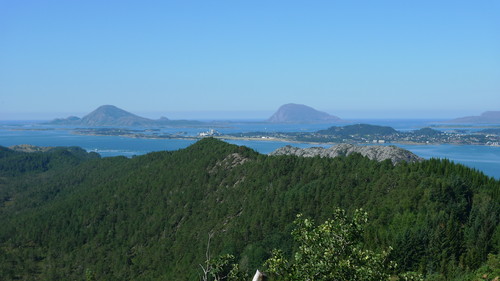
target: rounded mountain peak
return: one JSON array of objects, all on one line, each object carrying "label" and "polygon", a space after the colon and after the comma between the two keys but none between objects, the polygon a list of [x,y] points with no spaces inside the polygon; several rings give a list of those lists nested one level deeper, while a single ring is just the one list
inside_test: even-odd
[{"label": "rounded mountain peak", "polygon": [[102,105],[93,111],[92,113],[101,113],[115,115],[130,115],[132,114],[128,112],[113,105]]},{"label": "rounded mountain peak", "polygon": [[141,117],[131,113],[112,105],[103,105],[98,108],[81,119],[82,125],[93,126],[146,126],[154,124],[154,121],[146,118]]},{"label": "rounded mountain peak", "polygon": [[327,113],[319,111],[311,107],[305,105],[299,104],[290,103],[281,106],[268,120],[268,122],[277,123],[318,123],[333,122],[337,122],[341,120],[339,117],[331,115]]}]

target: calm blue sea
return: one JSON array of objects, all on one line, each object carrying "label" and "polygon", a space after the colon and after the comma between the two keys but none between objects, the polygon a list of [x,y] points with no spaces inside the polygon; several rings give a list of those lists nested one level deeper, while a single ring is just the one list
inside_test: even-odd
[{"label": "calm blue sea", "polygon": [[[182,149],[196,142],[192,140],[142,139],[108,136],[86,136],[72,134],[70,128],[53,128],[38,124],[34,121],[0,121],[0,145],[5,146],[20,144],[30,144],[40,146],[79,146],[89,151],[96,151],[104,157],[123,155],[127,156],[140,155],[153,151]],[[446,158],[479,170],[490,176],[500,179],[500,147],[463,145],[400,145],[396,145],[407,149],[424,158]],[[283,124],[272,124],[253,122],[243,122],[235,123],[221,122],[216,126],[208,126],[204,128],[162,128],[160,132],[169,133],[182,133],[186,135],[194,135],[212,128],[223,133],[252,132],[256,131],[271,132],[310,132],[331,127],[324,124],[307,124],[303,125]],[[261,153],[267,154],[285,145],[291,145],[303,148],[319,145],[304,143],[294,143],[271,141],[258,141],[228,140],[229,143],[247,146]],[[364,123],[390,126],[398,130],[413,130],[428,126],[437,121],[431,120],[357,120],[350,123]]]}]

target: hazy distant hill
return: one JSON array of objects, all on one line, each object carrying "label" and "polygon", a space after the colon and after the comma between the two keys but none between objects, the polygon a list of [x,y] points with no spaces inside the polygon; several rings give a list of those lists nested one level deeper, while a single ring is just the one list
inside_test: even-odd
[{"label": "hazy distant hill", "polygon": [[105,126],[111,126],[128,127],[132,126],[137,127],[164,126],[191,126],[204,124],[204,122],[183,120],[170,120],[165,117],[161,117],[160,119],[156,120],[145,118],[131,113],[112,105],[103,105],[80,119],[80,118],[73,116],[63,119],[55,119],[48,124],[57,125],[72,125],[96,127]]},{"label": "hazy distant hill", "polygon": [[68,125],[79,124],[81,118],[74,116],[69,116],[71,117],[63,118],[58,118],[53,120],[48,124],[57,125]]},{"label": "hazy distant hill", "polygon": [[500,123],[500,111],[488,111],[483,113],[479,116],[471,116],[459,118],[448,121],[448,122],[453,123],[485,123],[489,124],[496,123]]},{"label": "hazy distant hill", "polygon": [[286,104],[280,107],[267,121],[274,123],[315,123],[338,122],[342,120],[339,117],[331,115],[327,113],[315,110],[315,109],[305,105],[300,104],[296,104],[290,103],[291,104]]},{"label": "hazy distant hill", "polygon": [[98,108],[81,119],[80,124],[88,126],[150,126],[155,124],[154,120],[149,119],[135,115],[112,105],[103,105]]},{"label": "hazy distant hill", "polygon": [[413,131],[413,134],[417,135],[430,136],[438,136],[443,134],[443,132],[431,128],[425,127],[427,128],[423,128],[416,130]]},{"label": "hazy distant hill", "polygon": [[319,134],[333,135],[348,136],[354,135],[369,136],[369,135],[374,136],[386,136],[395,134],[398,132],[394,128],[387,126],[383,126],[364,124],[356,124],[352,125],[349,125],[341,127],[331,127],[325,130],[318,131]]}]

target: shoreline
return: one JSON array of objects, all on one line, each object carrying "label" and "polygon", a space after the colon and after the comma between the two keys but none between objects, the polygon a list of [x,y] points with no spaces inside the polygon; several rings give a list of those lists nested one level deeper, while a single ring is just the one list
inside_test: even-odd
[{"label": "shoreline", "polygon": [[[316,141],[298,140],[294,138],[293,133],[288,133],[284,132],[280,137],[262,135],[248,136],[222,135],[220,134],[206,135],[187,135],[187,133],[181,132],[177,134],[148,134],[144,132],[155,132],[159,130],[148,129],[138,130],[133,130],[125,128],[105,128],[103,132],[99,129],[59,128],[61,130],[67,131],[71,134],[86,136],[111,136],[127,138],[146,139],[185,140],[199,140],[205,137],[211,137],[223,140],[242,141],[269,142],[280,142],[287,143],[306,144],[322,146],[329,146],[342,143],[347,143],[359,145],[405,145],[416,146],[439,145],[446,145],[461,146],[468,145],[475,146],[500,147],[499,137],[488,140],[484,140],[480,142],[476,142],[477,139],[468,139],[471,135],[458,135],[449,142],[440,142],[439,139],[429,140],[422,142],[411,140],[389,140],[379,139],[367,140],[366,137],[362,140],[357,139],[346,139],[346,141]],[[48,131],[55,130],[58,128],[8,128],[9,131]],[[287,138],[287,134],[290,134],[290,138]]]},{"label": "shoreline", "polygon": [[91,136],[110,136],[141,139],[154,139],[177,140],[200,140],[207,137],[211,137],[222,140],[247,141],[272,142],[277,142],[292,143],[319,145],[321,146],[328,145],[332,146],[338,144],[347,143],[357,145],[380,145],[384,146],[391,145],[404,145],[419,146],[442,145],[449,145],[462,146],[466,145],[494,147],[500,147],[500,145],[494,145],[471,143],[442,143],[434,142],[424,143],[408,141],[378,143],[366,142],[312,142],[282,138],[266,137],[239,137],[226,135],[214,136],[188,136],[184,137],[178,136],[168,136],[164,137],[160,136],[151,136],[136,134],[102,134],[73,132],[71,134]]}]

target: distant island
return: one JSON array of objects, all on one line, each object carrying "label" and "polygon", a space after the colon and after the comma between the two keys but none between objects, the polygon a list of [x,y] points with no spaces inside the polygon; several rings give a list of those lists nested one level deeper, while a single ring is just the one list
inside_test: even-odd
[{"label": "distant island", "polygon": [[424,128],[408,132],[398,131],[391,127],[366,124],[353,124],[355,125],[337,126],[333,126],[327,129],[321,130],[314,132],[257,132],[237,133],[226,136],[218,136],[218,138],[239,138],[257,140],[277,140],[312,143],[346,143],[357,144],[376,143],[380,144],[393,143],[420,144],[443,144],[466,145],[479,145],[500,146],[500,136],[497,130],[488,129],[469,134],[453,132],[444,132],[430,128]]},{"label": "distant island", "polygon": [[247,132],[223,134],[213,129],[195,135],[191,135],[185,132],[171,133],[163,133],[160,129],[150,128],[146,129],[120,128],[75,128],[72,133],[83,135],[106,136],[115,136],[135,138],[154,139],[186,139],[195,140],[210,137],[225,140],[279,141],[307,143],[337,143],[360,144],[376,143],[379,144],[398,143],[405,144],[440,144],[500,146],[500,128],[492,128],[466,134],[460,131],[453,131],[445,132],[429,128],[423,128],[412,131],[398,131],[391,127],[366,124],[353,124],[355,125],[337,126],[333,126],[326,129],[313,132]]},{"label": "distant island", "polygon": [[157,120],[150,119],[136,115],[112,105],[103,105],[82,118],[71,116],[67,118],[56,119],[48,123],[50,125],[69,125],[91,127],[107,127],[111,126],[118,127],[142,127],[165,126],[172,126],[179,127],[207,125],[204,122],[187,120],[171,120],[165,117],[162,117]]},{"label": "distant island", "polygon": [[272,123],[326,123],[339,122],[343,120],[336,116],[323,112],[317,110],[311,107],[305,105],[299,104],[289,103],[282,106],[266,121]]},{"label": "distant island", "polygon": [[[500,128],[494,127],[470,133],[465,133],[461,131],[449,131],[445,132],[429,128],[423,128],[412,131],[398,131],[391,127],[366,124],[356,124],[341,126],[333,126],[314,132],[260,132],[220,133],[212,128],[226,126],[230,123],[210,123],[198,121],[178,120],[170,120],[164,117],[156,120],[141,117],[111,105],[103,105],[82,118],[74,117],[53,120],[49,125],[67,125],[77,127],[71,130],[75,135],[114,136],[149,139],[186,139],[195,140],[207,137],[212,137],[220,139],[245,140],[300,142],[307,143],[339,143],[360,144],[375,143],[382,144],[393,143],[416,144],[439,144],[500,146]],[[339,118],[303,105],[291,104],[285,104],[266,122],[277,123],[298,123],[347,122]],[[206,127],[212,127],[206,132],[202,132],[195,135],[184,132],[168,133],[161,131],[158,127],[176,127],[180,128],[195,127],[201,128]],[[496,115],[492,112],[481,115],[488,119]]]},{"label": "distant island", "polygon": [[500,111],[488,111],[483,113],[479,116],[472,116],[457,118],[449,121],[446,123],[452,123],[473,124],[500,124]]}]

